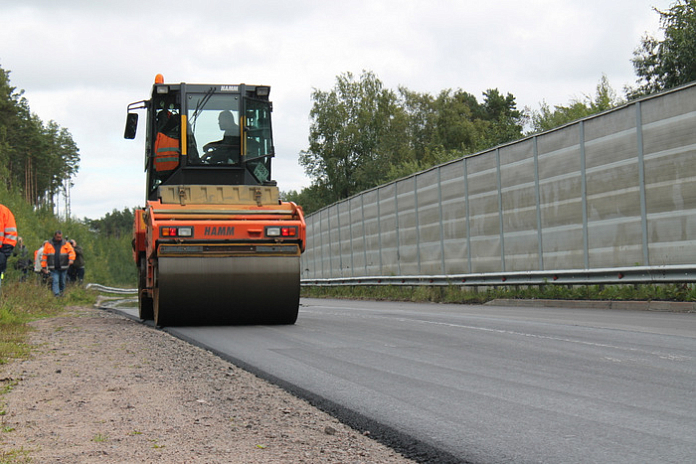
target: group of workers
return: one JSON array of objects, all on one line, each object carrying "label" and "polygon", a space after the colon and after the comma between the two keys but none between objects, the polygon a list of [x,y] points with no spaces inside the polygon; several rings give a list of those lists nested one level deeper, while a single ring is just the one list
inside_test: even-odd
[{"label": "group of workers", "polygon": [[63,294],[67,281],[82,282],[84,278],[85,265],[82,248],[78,246],[75,240],[64,238],[62,231],[58,230],[54,234],[53,238],[44,242],[44,244],[35,252],[34,263],[34,268],[35,272],[40,273],[46,281],[50,275],[50,281],[52,290],[55,296],[59,296]]},{"label": "group of workers", "polygon": [[[84,275],[84,259],[81,247],[77,245],[76,241],[64,238],[62,231],[55,231],[51,240],[45,241],[41,247],[35,251],[33,261],[34,271],[41,276],[43,281],[51,284],[51,288],[55,296],[61,296],[65,289],[67,280],[82,282]],[[32,260],[22,238],[18,236],[14,214],[4,205],[0,204],[0,286],[4,276],[10,256],[16,256],[15,268],[20,271],[20,280],[25,281],[32,266]]]}]

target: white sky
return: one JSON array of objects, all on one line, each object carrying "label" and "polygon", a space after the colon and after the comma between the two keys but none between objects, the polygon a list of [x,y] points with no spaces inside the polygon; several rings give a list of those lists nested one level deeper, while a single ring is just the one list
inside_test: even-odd
[{"label": "white sky", "polygon": [[70,131],[80,150],[80,168],[71,192],[71,216],[98,218],[113,210],[145,204],[143,126],[136,141],[122,139],[127,103],[148,98],[155,74],[162,73],[166,82],[269,84],[274,105],[274,133],[276,152],[273,174],[281,190],[298,190],[311,184],[298,163],[298,152],[307,148],[312,89],[332,90],[337,75],[350,71],[358,77],[363,70],[373,71],[386,87],[395,90],[401,85],[412,91],[435,94],[445,89],[462,89],[482,100],[482,92],[493,87],[515,96],[519,108],[539,109],[539,102],[563,106],[573,99],[594,94],[603,73],[620,96],[636,79],[630,59],[644,34],[659,35],[659,16],[651,8],[668,9],[673,0],[379,0],[267,0],[249,1],[227,0],[170,1],[126,0],[0,0],[0,67],[10,71],[10,84],[25,91],[31,110],[45,122],[52,120]]}]

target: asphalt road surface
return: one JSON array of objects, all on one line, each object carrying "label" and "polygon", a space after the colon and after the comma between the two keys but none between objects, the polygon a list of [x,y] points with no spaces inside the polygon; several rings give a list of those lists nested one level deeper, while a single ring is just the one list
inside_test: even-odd
[{"label": "asphalt road surface", "polygon": [[580,309],[529,308],[303,299],[298,322],[292,326],[192,327],[167,330],[218,353],[236,363],[299,394],[423,462],[520,463],[696,463],[696,314]]}]

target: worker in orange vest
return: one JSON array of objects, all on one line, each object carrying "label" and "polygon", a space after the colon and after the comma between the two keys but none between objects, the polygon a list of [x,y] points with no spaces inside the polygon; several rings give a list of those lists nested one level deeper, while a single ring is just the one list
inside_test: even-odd
[{"label": "worker in orange vest", "polygon": [[179,145],[179,115],[173,113],[167,110],[163,110],[158,113],[157,120],[158,132],[156,136],[155,144],[154,167],[157,172],[174,170],[179,164],[179,158],[181,151]]},{"label": "worker in orange vest", "polygon": [[52,279],[52,291],[56,297],[62,296],[65,288],[68,268],[74,262],[76,255],[74,250],[69,242],[64,239],[61,230],[54,233],[53,239],[45,243],[42,259],[42,269],[44,273],[50,272]]},{"label": "worker in orange vest", "polygon": [[7,261],[17,243],[18,235],[15,219],[13,213],[4,205],[0,204],[0,278],[0,284],[1,284],[7,265]]}]

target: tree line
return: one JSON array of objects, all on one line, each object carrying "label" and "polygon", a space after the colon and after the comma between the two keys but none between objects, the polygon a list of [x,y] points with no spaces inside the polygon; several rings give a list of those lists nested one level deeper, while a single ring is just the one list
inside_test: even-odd
[{"label": "tree line", "polygon": [[45,122],[31,112],[27,99],[23,96],[24,92],[11,85],[9,76],[10,72],[0,68],[0,177],[10,190],[20,192],[26,201],[35,206],[53,208],[54,197],[68,187],[70,180],[77,172],[79,165],[79,151],[68,129],[61,127],[54,121]]},{"label": "tree line", "polygon": [[335,86],[329,91],[315,89],[312,94],[313,105],[310,114],[309,147],[300,153],[299,161],[311,181],[311,185],[299,191],[282,192],[284,198],[302,205],[307,214],[365,190],[451,160],[543,131],[552,129],[580,118],[608,110],[631,100],[675,87],[696,80],[696,0],[677,0],[668,11],[653,10],[660,15],[660,27],[664,33],[664,40],[659,40],[646,34],[631,59],[637,78],[635,87],[625,87],[623,99],[611,87],[605,75],[601,77],[594,95],[571,101],[568,105],[550,106],[543,101],[538,111],[517,108],[516,97],[493,88],[485,91],[481,102],[472,94],[459,89],[446,89],[436,95],[415,92],[401,86],[395,91],[387,88],[372,71],[365,71],[358,77],[349,72],[337,76]]}]

